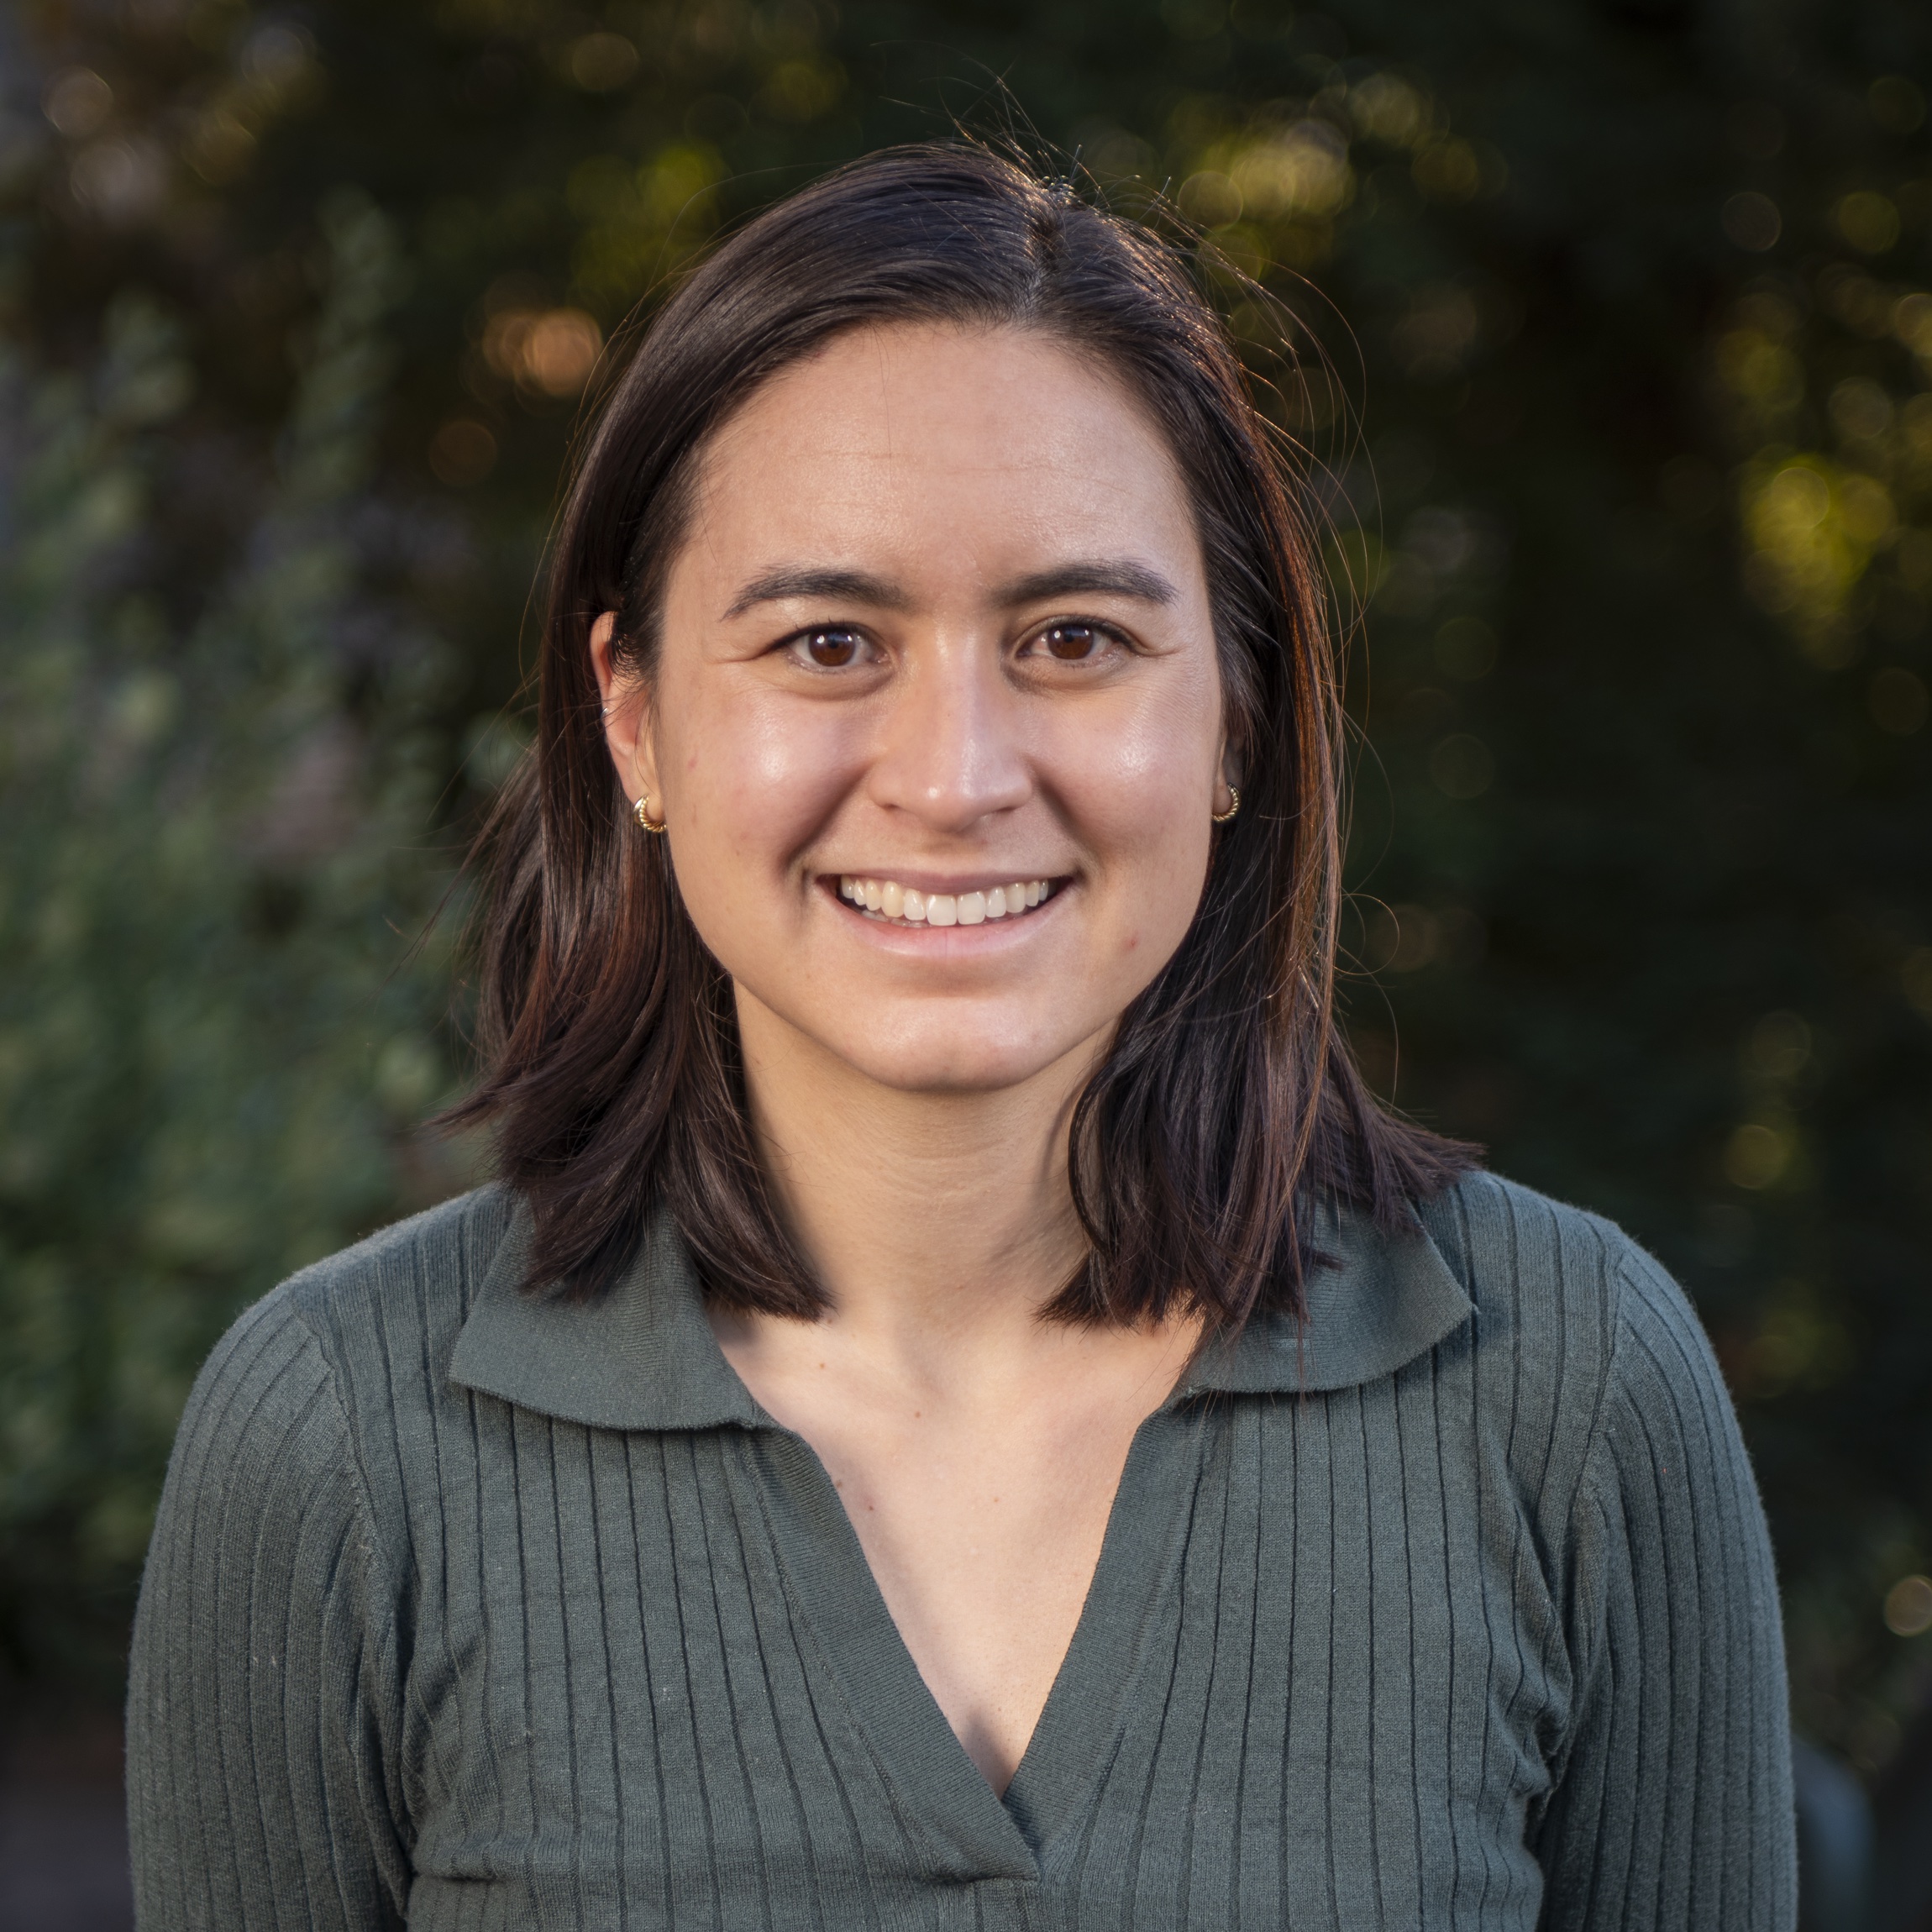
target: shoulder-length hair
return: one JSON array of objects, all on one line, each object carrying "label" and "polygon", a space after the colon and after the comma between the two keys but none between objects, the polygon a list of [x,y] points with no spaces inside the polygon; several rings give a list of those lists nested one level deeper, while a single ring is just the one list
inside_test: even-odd
[{"label": "shoulder-length hair", "polygon": [[668,841],[640,835],[606,748],[587,639],[599,614],[616,611],[615,661],[648,681],[659,644],[660,603],[707,440],[764,382],[847,330],[912,322],[1037,331],[1116,372],[1165,433],[1187,484],[1204,549],[1241,811],[1219,832],[1200,908],[1177,953],[1126,1011],[1072,1118],[1068,1175],[1090,1252],[1046,1312],[1070,1321],[1131,1322],[1192,1309],[1218,1331],[1265,1310],[1302,1313],[1313,1202],[1326,1194],[1392,1226],[1473,1161],[1472,1152],[1391,1117],[1368,1095],[1334,1022],[1340,858],[1337,660],[1320,575],[1317,519],[1253,401],[1226,331],[1167,241],[977,147],[937,143],[879,153],[841,169],[766,211],[719,244],[666,302],[609,397],[577,467],[551,557],[536,743],[483,835],[492,890],[482,942],[481,1084],[447,1119],[495,1127],[501,1173],[534,1217],[528,1285],[581,1297],[606,1289],[633,1257],[655,1203],[666,1205],[717,1302],[810,1319],[826,1298],[776,1207],[748,1125],[731,987],[683,908]]}]

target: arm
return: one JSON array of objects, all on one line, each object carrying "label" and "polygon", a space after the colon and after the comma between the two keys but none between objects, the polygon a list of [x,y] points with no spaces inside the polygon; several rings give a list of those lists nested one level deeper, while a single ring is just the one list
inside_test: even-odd
[{"label": "arm", "polygon": [[1679,1290],[1646,1257],[1631,1253],[1621,1267],[1620,1326],[1607,1389],[1574,1520],[1574,1567],[1567,1615],[1578,1698],[1564,1759],[1535,1840],[1546,1882],[1543,1926],[1561,1932],[1790,1932],[1796,1916],[1796,1866],[1786,1683],[1777,1596],[1766,1525],[1736,1422],[1706,1339]]},{"label": "arm", "polygon": [[368,1507],[328,1367],[314,1336],[279,1294],[242,1317],[198,1378],[178,1435],[144,1575],[130,1665],[128,1783],[138,1923],[144,1932],[294,1927],[362,1931],[402,1925],[410,1873],[390,1771],[399,1699],[395,1621],[379,1579]]}]

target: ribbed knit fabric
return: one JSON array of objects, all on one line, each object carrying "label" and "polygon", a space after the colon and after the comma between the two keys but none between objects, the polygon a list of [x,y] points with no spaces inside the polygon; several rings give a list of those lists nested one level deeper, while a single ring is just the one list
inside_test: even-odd
[{"label": "ribbed knit fabric", "polygon": [[711,1341],[682,1251],[662,1228],[612,1310],[585,1312],[519,1298],[516,1213],[495,1189],[450,1203],[297,1276],[243,1317],[208,1362],[182,1423],[142,1593],[129,1701],[129,1791],[142,1928],[711,1929],[711,1932],[1431,1928],[1788,1932],[1795,1919],[1794,1859],[1779,1616],[1764,1524],[1730,1407],[1695,1318],[1658,1268],[1605,1223],[1483,1176],[1429,1205],[1407,1248],[1352,1228],[1305,1336],[1263,1323],[1196,1369],[1136,1437],[1079,1632],[1004,1803],[972,1768],[898,1639],[831,1484],[809,1448],[759,1411]]}]

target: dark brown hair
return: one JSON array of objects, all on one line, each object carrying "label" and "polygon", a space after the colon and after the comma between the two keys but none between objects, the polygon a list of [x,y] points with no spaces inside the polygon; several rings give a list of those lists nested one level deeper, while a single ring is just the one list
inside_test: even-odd
[{"label": "dark brown hair", "polygon": [[1390,1225],[1473,1162],[1471,1152],[1389,1116],[1369,1096],[1335,1026],[1333,990],[1340,864],[1337,676],[1312,514],[1252,396],[1226,330],[1171,244],[971,144],[933,144],[883,152],[841,169],[765,212],[718,245],[664,305],[606,402],[575,473],[551,559],[536,745],[484,835],[494,890],[484,937],[480,1084],[449,1118],[496,1127],[501,1173],[535,1217],[529,1284],[585,1295],[606,1288],[632,1257],[654,1200],[666,1202],[713,1297],[737,1307],[811,1317],[824,1296],[774,1208],[747,1119],[730,984],[685,915],[664,840],[639,834],[606,748],[587,638],[598,613],[617,611],[618,660],[648,679],[657,648],[659,606],[706,440],[770,376],[850,328],[916,321],[1042,331],[1121,376],[1168,438],[1191,496],[1205,554],[1242,810],[1220,832],[1200,907],[1178,952],[1126,1011],[1074,1116],[1068,1175],[1091,1252],[1047,1312],[1064,1320],[1130,1321],[1189,1306],[1221,1329],[1261,1309],[1301,1312],[1310,1200],[1326,1192]]}]

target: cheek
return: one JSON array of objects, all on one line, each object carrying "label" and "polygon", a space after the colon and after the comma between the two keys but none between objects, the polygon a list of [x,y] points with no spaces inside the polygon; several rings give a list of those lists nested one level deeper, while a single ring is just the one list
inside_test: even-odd
[{"label": "cheek", "polygon": [[781,705],[748,680],[733,680],[727,666],[722,675],[700,677],[664,693],[663,751],[680,839],[690,855],[721,861],[717,886],[727,890],[722,861],[731,858],[730,874],[751,888],[769,890],[773,878],[820,827],[850,783],[858,752],[852,723],[831,706]]},{"label": "cheek", "polygon": [[1105,871],[1124,886],[1183,901],[1182,922],[1190,915],[1205,876],[1210,843],[1209,815],[1218,728],[1211,680],[1199,679],[1148,696],[1104,729],[1069,732],[1055,748],[1054,764],[1066,801]]}]

